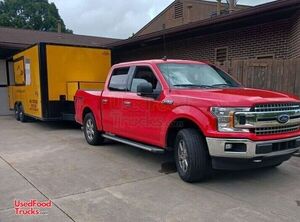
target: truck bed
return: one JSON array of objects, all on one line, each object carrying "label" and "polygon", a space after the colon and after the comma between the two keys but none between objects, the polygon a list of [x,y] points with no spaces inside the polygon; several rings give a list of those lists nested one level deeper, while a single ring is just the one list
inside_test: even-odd
[{"label": "truck bed", "polygon": [[[101,108],[100,104],[102,93],[104,91],[94,91],[78,90],[75,96],[75,109],[76,113],[75,114],[75,119],[78,123],[82,124],[84,120],[83,119],[84,114],[89,111],[96,111],[92,113],[95,113],[99,115],[94,117],[99,120],[101,119]],[[101,124],[101,120],[100,123],[98,124]]]}]

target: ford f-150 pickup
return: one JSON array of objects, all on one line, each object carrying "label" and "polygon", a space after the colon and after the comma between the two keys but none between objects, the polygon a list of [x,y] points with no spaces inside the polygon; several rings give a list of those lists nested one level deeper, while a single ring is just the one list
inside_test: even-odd
[{"label": "ford f-150 pickup", "polygon": [[257,89],[246,88],[220,69],[213,65],[196,61],[174,60],[163,59],[157,60],[140,61],[118,64],[113,66],[109,74],[103,91],[77,91],[75,98],[76,121],[83,125],[84,136],[89,144],[93,145],[102,144],[105,138],[131,145],[149,151],[159,153],[167,151],[174,151],[175,161],[179,175],[184,181],[193,182],[202,180],[209,176],[213,169],[237,170],[253,168],[274,167],[291,158],[292,154],[298,151],[300,146],[300,102],[298,97],[282,93]]}]

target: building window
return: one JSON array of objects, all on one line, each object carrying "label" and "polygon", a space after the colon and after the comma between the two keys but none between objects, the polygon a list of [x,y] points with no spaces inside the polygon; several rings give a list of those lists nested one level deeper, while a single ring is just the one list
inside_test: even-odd
[{"label": "building window", "polygon": [[268,54],[270,55],[262,55],[256,56],[256,59],[273,59],[276,57],[272,54]]},{"label": "building window", "polygon": [[228,47],[224,47],[222,48],[216,48],[215,53],[215,58],[216,62],[218,62],[222,63],[228,60]]},{"label": "building window", "polygon": [[183,3],[179,1],[177,1],[175,2],[174,11],[175,11],[174,14],[175,19],[182,18],[183,16]]}]

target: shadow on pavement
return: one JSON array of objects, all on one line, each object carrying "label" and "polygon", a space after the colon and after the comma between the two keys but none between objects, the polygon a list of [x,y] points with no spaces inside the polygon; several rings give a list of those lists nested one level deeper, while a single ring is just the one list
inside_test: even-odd
[{"label": "shadow on pavement", "polygon": [[[33,121],[27,122],[33,124],[38,127],[42,128],[44,130],[73,130],[71,129],[80,130],[81,128],[81,126],[75,122],[69,121],[58,121],[44,122],[36,120],[31,120]],[[25,123],[23,124],[28,124],[26,123]]]}]

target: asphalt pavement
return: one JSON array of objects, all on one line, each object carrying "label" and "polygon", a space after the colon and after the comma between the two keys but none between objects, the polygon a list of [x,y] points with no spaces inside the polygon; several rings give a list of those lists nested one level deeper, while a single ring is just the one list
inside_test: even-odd
[{"label": "asphalt pavement", "polygon": [[[74,221],[79,222],[101,221],[108,222],[136,222],[149,221],[192,222],[197,221],[250,222],[300,222],[300,157],[294,157],[289,161],[277,168],[262,169],[238,172],[231,172],[221,171],[215,172],[211,179],[202,183],[190,184],[184,182],[178,177],[171,154],[153,154],[132,147],[117,143],[109,142],[102,146],[93,147],[86,144],[79,126],[68,123],[46,123],[38,122],[22,123],[15,121],[12,116],[0,117],[0,222],[36,221],[41,222],[47,221],[62,222]],[[51,200],[51,207],[33,207],[41,212],[37,215],[31,214],[25,216],[23,212],[17,216],[15,201],[27,202],[31,200],[41,203]]]}]

